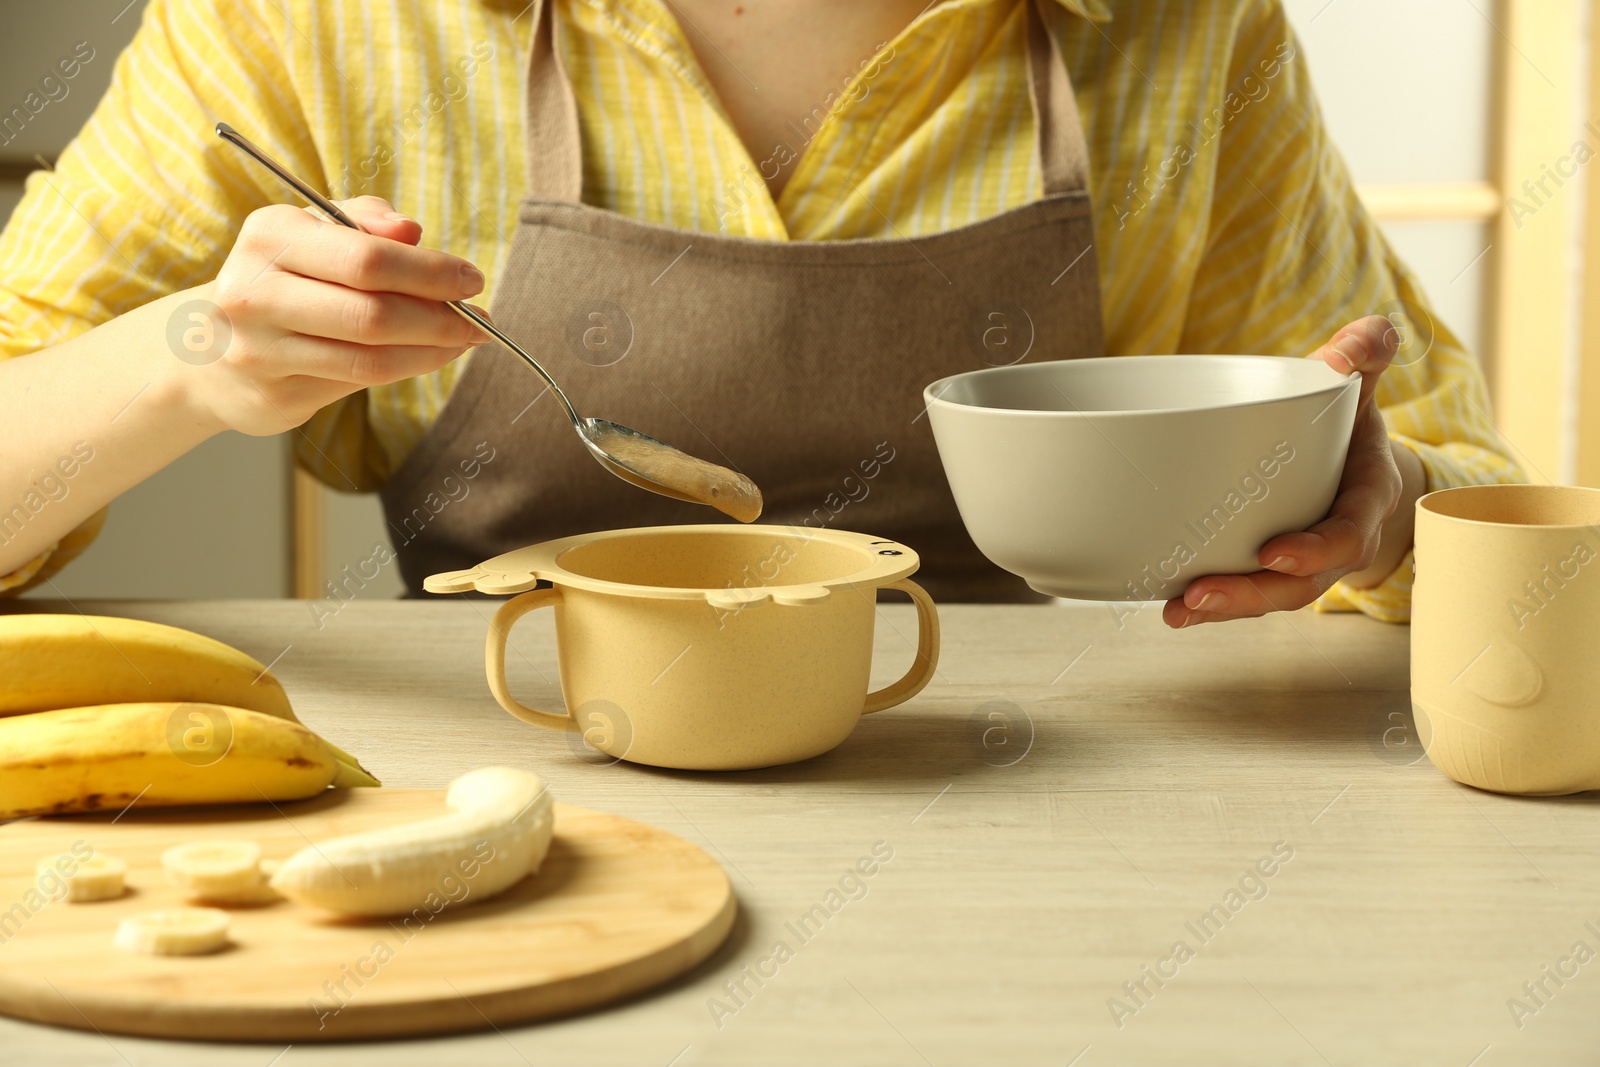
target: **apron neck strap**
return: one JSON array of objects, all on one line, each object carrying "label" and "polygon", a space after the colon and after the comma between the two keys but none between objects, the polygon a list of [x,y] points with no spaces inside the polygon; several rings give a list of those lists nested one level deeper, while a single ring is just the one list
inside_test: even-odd
[{"label": "apron neck strap", "polygon": [[[531,5],[534,33],[526,83],[526,140],[530,198],[543,201],[581,202],[583,175],[577,103],[556,39],[557,22],[553,9],[557,0],[533,0]],[[1045,196],[1080,192],[1088,187],[1088,153],[1074,92],[1061,55],[1044,22],[1043,7],[1054,0],[1022,0],[1028,11],[1027,42],[1028,89],[1036,120],[1036,145]]]},{"label": "apron neck strap", "polygon": [[564,68],[555,35],[557,22],[553,10],[556,0],[533,0],[531,8],[534,30],[526,87],[526,142],[530,198],[543,201],[580,202],[582,193],[582,158],[577,106],[571,83]]},{"label": "apron neck strap", "polygon": [[1044,22],[1044,7],[1055,0],[1022,0],[1028,11],[1027,40],[1030,96],[1035,115],[1037,131],[1036,151],[1039,159],[1044,195],[1049,196],[1086,190],[1088,182],[1088,152],[1073,89],[1061,55]]}]

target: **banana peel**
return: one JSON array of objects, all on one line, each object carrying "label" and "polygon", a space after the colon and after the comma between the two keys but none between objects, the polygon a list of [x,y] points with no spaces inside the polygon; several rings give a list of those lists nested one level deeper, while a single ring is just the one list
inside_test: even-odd
[{"label": "banana peel", "polygon": [[[39,613],[0,615],[0,717],[72,708],[131,703],[182,703],[212,704],[258,712],[299,724],[284,688],[264,664],[221,641],[177,627],[123,617]],[[351,754],[323,739],[322,744],[348,769],[335,784],[378,785]]]},{"label": "banana peel", "polygon": [[0,818],[123,809],[134,803],[150,806],[295,800],[317,795],[330,786],[377,786],[379,782],[362,768],[339,759],[328,744],[302,724],[253,710],[186,701],[125,703],[35,712],[0,719]]}]

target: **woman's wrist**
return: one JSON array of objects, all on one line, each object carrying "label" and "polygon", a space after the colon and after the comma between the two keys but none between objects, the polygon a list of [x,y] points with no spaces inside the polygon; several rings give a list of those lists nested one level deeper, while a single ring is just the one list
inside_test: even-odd
[{"label": "woman's wrist", "polygon": [[152,301],[128,317],[141,316],[143,321],[129,324],[142,338],[152,408],[162,411],[190,442],[190,447],[230,428],[212,401],[213,364],[224,354],[231,338],[231,326],[211,297],[211,282]]}]

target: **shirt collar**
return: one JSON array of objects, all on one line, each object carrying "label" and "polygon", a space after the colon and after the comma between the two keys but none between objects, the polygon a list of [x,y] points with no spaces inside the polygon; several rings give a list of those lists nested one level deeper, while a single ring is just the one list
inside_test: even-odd
[{"label": "shirt collar", "polygon": [[[1054,0],[1063,8],[1072,14],[1094,22],[1107,22],[1113,18],[1109,0]],[[500,5],[523,7],[527,6],[523,0],[489,0]],[[1031,2],[1031,0],[1022,0],[1022,2]],[[546,0],[547,3],[555,0]]]},{"label": "shirt collar", "polygon": [[1071,13],[1094,22],[1103,22],[1111,20],[1112,14],[1107,0],[1056,0],[1060,5]]},{"label": "shirt collar", "polygon": [[[1094,22],[1106,22],[1112,19],[1111,0],[1053,0],[1056,4],[1072,15]],[[912,22],[913,24],[945,12],[957,9],[984,7],[997,0],[932,0]],[[1022,4],[1030,3],[1034,0],[1018,0]]]}]

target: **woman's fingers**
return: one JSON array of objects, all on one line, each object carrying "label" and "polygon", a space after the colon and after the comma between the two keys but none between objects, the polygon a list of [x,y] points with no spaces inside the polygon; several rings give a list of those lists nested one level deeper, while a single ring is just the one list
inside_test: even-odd
[{"label": "woman's fingers", "polygon": [[[484,289],[484,276],[469,262],[451,254],[415,246],[404,239],[421,236],[415,222],[386,222],[378,213],[380,207],[368,204],[362,212],[347,211],[357,222],[398,234],[399,239],[373,232],[362,232],[317,218],[307,211],[266,209],[251,216],[253,222],[240,237],[266,262],[254,281],[272,271],[331,282],[361,291],[398,293],[435,301],[460,300],[476,295]],[[378,198],[364,198],[386,207]]]},{"label": "woman's fingers", "polygon": [[411,345],[366,345],[301,334],[291,334],[280,339],[273,347],[271,356],[282,376],[308,378],[367,387],[389,384],[408,378],[431,373],[461,354],[464,348]]},{"label": "woman's fingers", "polygon": [[1257,559],[1264,570],[1253,574],[1206,576],[1191,582],[1182,596],[1165,603],[1163,621],[1175,627],[1301,608],[1313,601],[1342,576],[1369,567],[1378,549],[1383,524],[1393,512],[1403,487],[1375,396],[1376,385],[1397,351],[1400,335],[1389,318],[1369,315],[1342,328],[1309,358],[1321,358],[1337,372],[1361,374],[1357,413],[1339,489],[1326,517],[1307,530],[1278,535],[1262,546]]},{"label": "woman's fingers", "polygon": [[430,373],[488,337],[445,303],[469,298],[484,290],[483,276],[463,258],[419,246],[422,228],[379,197],[357,197],[337,205],[360,229],[340,225],[310,211],[278,204],[251,212],[215,280],[200,290],[231,326],[226,346],[194,371],[188,384],[198,401],[226,426],[251,434],[272,434],[302,423],[319,409],[357,389]]},{"label": "woman's fingers", "polygon": [[1284,574],[1305,576],[1333,571],[1342,573],[1366,567],[1375,551],[1382,522],[1392,510],[1396,493],[1383,482],[1382,471],[1380,467],[1370,475],[1355,479],[1340,491],[1327,517],[1307,530],[1274,538],[1260,553],[1260,562],[1264,569]]},{"label": "woman's fingers", "polygon": [[1265,570],[1247,575],[1211,575],[1191,581],[1183,596],[1167,602],[1162,615],[1168,626],[1177,627],[1298,609],[1314,601],[1340,577],[1368,566],[1377,548],[1382,524],[1393,510],[1399,494],[1399,480],[1381,418],[1373,404],[1370,418],[1365,411],[1358,419],[1340,489],[1327,517],[1306,531],[1280,535],[1264,545],[1258,557]]},{"label": "woman's fingers", "polygon": [[1263,571],[1245,575],[1215,576],[1198,580],[1187,589],[1184,596],[1167,601],[1163,608],[1163,621],[1175,628],[1201,623],[1259,616],[1276,611],[1294,611],[1317,599],[1335,579],[1323,574],[1305,577]]},{"label": "woman's fingers", "polygon": [[372,346],[390,345],[427,346],[460,349],[489,340],[476,326],[439,301],[390,292],[369,292],[302,276],[285,274],[265,277],[256,283],[254,299],[265,305],[265,320],[284,334],[297,333]]},{"label": "woman's fingers", "polygon": [[1358,372],[1362,377],[1359,405],[1364,406],[1373,396],[1378,379],[1394,358],[1400,339],[1399,332],[1387,317],[1372,315],[1355,321],[1338,330],[1329,341],[1307,358],[1321,358],[1333,369],[1341,373]]},{"label": "woman's fingers", "polygon": [[419,244],[422,232],[421,224],[399,212],[384,198],[373,196],[362,196],[334,202],[340,208],[367,233],[412,245]]},{"label": "woman's fingers", "polygon": [[1393,511],[1402,488],[1382,417],[1375,404],[1370,402],[1359,410],[1339,490],[1327,516],[1308,530],[1287,533],[1267,541],[1257,556],[1264,570],[1250,575],[1211,575],[1193,580],[1180,598],[1168,602],[1162,618],[1173,627],[1263,614],[1270,611],[1295,610],[1312,602],[1343,575],[1368,567],[1378,547],[1383,523]]},{"label": "woman's fingers", "polygon": [[1374,403],[1360,409],[1353,431],[1340,488],[1327,516],[1306,531],[1288,533],[1269,540],[1258,553],[1258,562],[1267,570],[1296,575],[1311,575],[1329,571],[1344,573],[1367,566],[1376,550],[1382,525],[1394,510],[1402,487],[1382,418]]},{"label": "woman's fingers", "polygon": [[464,259],[436,250],[420,248],[342,227],[327,225],[287,244],[274,266],[278,269],[364,291],[398,293],[438,302],[466,299],[478,295],[484,288],[484,275]]}]

